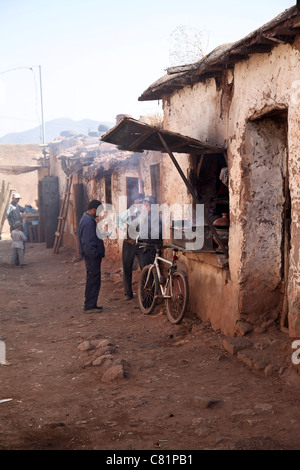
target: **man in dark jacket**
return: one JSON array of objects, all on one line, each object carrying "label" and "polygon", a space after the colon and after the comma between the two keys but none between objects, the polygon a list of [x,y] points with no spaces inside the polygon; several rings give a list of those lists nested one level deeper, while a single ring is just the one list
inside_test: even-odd
[{"label": "man in dark jacket", "polygon": [[85,296],[84,311],[101,311],[103,307],[97,306],[98,295],[99,295],[101,284],[101,262],[105,255],[105,249],[103,240],[98,237],[96,231],[96,213],[98,208],[102,203],[97,200],[92,200],[89,204],[87,210],[83,215],[80,221],[78,229],[78,234],[79,252],[85,261],[86,269],[86,279]]},{"label": "man in dark jacket", "polygon": [[[140,242],[147,243],[154,245],[163,245],[162,219],[159,212],[155,206],[157,202],[153,196],[146,196],[143,201],[143,205],[145,206],[145,210],[141,219],[141,232]],[[155,247],[150,246],[144,248],[143,253],[143,267],[154,262],[156,251]]]}]

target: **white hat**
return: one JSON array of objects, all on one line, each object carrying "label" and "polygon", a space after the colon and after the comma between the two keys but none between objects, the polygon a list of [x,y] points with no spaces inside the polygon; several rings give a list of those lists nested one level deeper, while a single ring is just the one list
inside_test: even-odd
[{"label": "white hat", "polygon": [[21,197],[19,193],[13,193],[12,197],[16,199],[20,199]]}]

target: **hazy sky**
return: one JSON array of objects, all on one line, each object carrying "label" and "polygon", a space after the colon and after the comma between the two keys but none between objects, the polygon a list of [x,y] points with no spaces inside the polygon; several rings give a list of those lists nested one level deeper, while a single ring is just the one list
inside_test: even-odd
[{"label": "hazy sky", "polygon": [[0,0],[0,136],[13,132],[17,132],[35,127],[41,123],[41,105],[39,67],[41,65],[44,121],[65,117],[77,120],[86,118],[102,121],[114,122],[117,114],[125,113],[137,118],[146,114],[160,112],[162,106],[157,102],[139,102],[138,98],[146,88],[163,75],[170,64],[171,33],[179,26],[185,26],[205,32],[208,43],[207,53],[221,44],[239,40],[272,19],[278,14],[295,4],[297,0],[253,0],[249,1],[227,0],[147,0]]}]

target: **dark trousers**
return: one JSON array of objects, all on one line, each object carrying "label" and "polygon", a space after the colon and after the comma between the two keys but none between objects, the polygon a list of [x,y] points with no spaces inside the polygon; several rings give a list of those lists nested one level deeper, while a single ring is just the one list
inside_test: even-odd
[{"label": "dark trousers", "polygon": [[155,258],[156,252],[155,248],[153,247],[145,247],[143,251],[143,265],[145,266],[151,264],[153,264]]},{"label": "dark trousers", "polygon": [[143,248],[140,248],[136,245],[132,245],[124,240],[123,243],[122,252],[123,274],[123,282],[125,295],[131,296],[133,294],[132,287],[132,277],[133,265],[135,256],[137,256],[140,268],[143,269]]},{"label": "dark trousers", "polygon": [[99,294],[101,285],[101,264],[102,258],[85,258],[84,259],[86,267],[86,278],[85,295],[85,299],[84,308],[94,308],[97,304]]}]

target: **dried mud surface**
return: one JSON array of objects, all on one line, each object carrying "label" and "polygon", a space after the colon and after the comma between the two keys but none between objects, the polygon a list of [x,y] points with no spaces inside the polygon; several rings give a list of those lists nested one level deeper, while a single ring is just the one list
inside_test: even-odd
[{"label": "dried mud surface", "polygon": [[[276,450],[298,449],[300,436],[299,377],[289,366],[288,362],[292,352],[281,345],[291,341],[275,330],[249,338],[257,345],[251,351],[262,358],[264,353],[273,354],[281,368],[280,374],[266,375],[260,370],[252,368],[224,349],[222,335],[189,313],[180,325],[172,325],[168,322],[162,305],[158,305],[153,315],[145,316],[139,311],[136,298],[129,302],[124,301],[121,272],[105,258],[102,268],[102,284],[99,302],[104,308],[102,313],[84,313],[82,309],[85,274],[83,261],[75,261],[73,253],[62,247],[57,256],[41,244],[27,244],[25,259],[30,264],[22,269],[9,267],[10,240],[0,240],[0,339],[5,342],[7,365],[0,365],[0,450],[147,450],[151,451],[219,449],[238,450]],[[111,374],[105,377],[103,367],[92,364],[100,354],[98,347],[101,341],[111,347],[106,352],[113,363],[118,365],[118,375]],[[92,349],[83,350],[86,344],[91,344]]]}]

